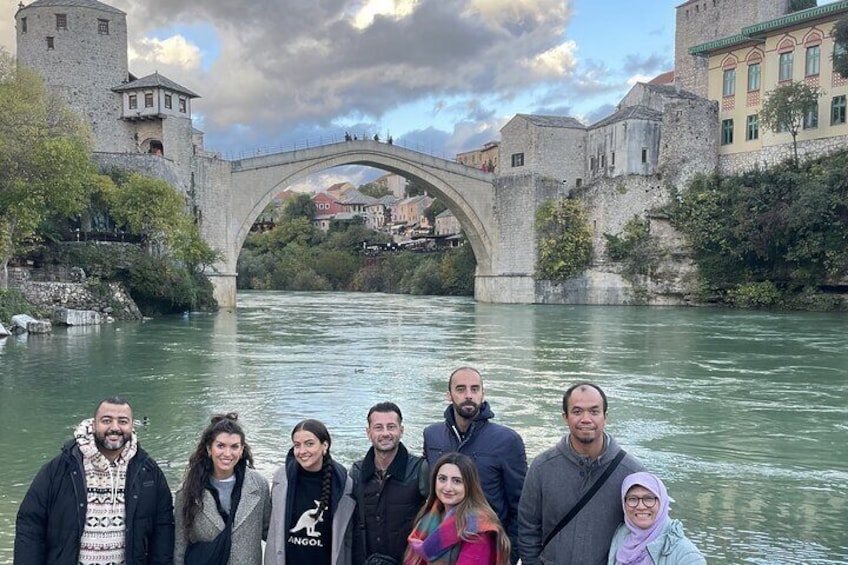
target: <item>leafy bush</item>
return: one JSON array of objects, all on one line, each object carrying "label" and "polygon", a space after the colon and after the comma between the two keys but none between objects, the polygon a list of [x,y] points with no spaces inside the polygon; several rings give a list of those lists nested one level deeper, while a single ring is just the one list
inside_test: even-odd
[{"label": "leafy bush", "polygon": [[45,312],[27,301],[22,293],[13,289],[6,290],[0,289],[0,321],[8,328],[11,323],[11,317],[20,314],[28,314],[36,318],[44,316]]},{"label": "leafy bush", "polygon": [[538,255],[537,276],[542,279],[553,280],[565,280],[583,271],[590,263],[592,251],[591,240],[591,232],[588,224],[586,212],[581,201],[574,199],[561,199],[547,202],[540,207],[536,215],[536,223],[538,239]]},{"label": "leafy bush", "polygon": [[743,308],[753,308],[772,307],[780,305],[782,301],[783,294],[772,281],[764,281],[760,282],[746,283],[738,285],[727,293],[729,301],[735,306]]}]

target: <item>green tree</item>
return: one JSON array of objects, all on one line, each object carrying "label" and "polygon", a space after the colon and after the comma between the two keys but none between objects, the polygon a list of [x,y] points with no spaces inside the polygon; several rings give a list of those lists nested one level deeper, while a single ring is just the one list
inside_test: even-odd
[{"label": "green tree", "polygon": [[622,234],[613,235],[605,233],[604,235],[607,240],[607,256],[614,261],[619,261],[623,263],[625,275],[647,275],[656,268],[659,263],[661,255],[657,240],[650,232],[650,222],[646,219],[637,216],[632,218],[625,223]]},{"label": "green tree", "polygon": [[358,187],[358,191],[364,195],[379,199],[381,197],[390,195],[393,193],[385,186],[380,184],[372,183],[368,183]]},{"label": "green tree", "polygon": [[803,82],[792,82],[785,85],[779,86],[767,94],[759,115],[761,121],[765,127],[775,132],[788,131],[792,137],[794,165],[797,169],[799,163],[797,145],[797,134],[803,126],[805,117],[812,111],[818,107],[818,101],[823,93],[818,87],[810,86]]},{"label": "green tree", "polygon": [[407,183],[405,191],[407,197],[418,196],[431,193],[431,186],[422,180],[414,177],[407,179]]},{"label": "green tree", "polygon": [[289,200],[285,206],[282,216],[283,220],[292,220],[296,218],[305,218],[310,221],[314,218],[317,212],[316,207],[311,195],[306,193],[301,193],[296,195],[293,199]]},{"label": "green tree", "polygon": [[581,201],[574,199],[549,200],[538,209],[536,216],[536,223],[538,238],[538,257],[537,274],[540,278],[550,280],[564,280],[581,272],[589,265],[592,253],[591,234],[585,209]]},{"label": "green tree", "polygon": [[848,15],[838,19],[833,29],[832,35],[835,45],[832,56],[833,65],[834,71],[839,73],[844,78],[848,78]]},{"label": "green tree", "polygon": [[436,198],[426,210],[424,214],[428,221],[431,226],[435,227],[435,217],[437,216],[447,209],[447,207],[440,199]]},{"label": "green tree", "polygon": [[90,136],[82,124],[70,110],[47,92],[42,81],[35,73],[17,65],[12,57],[0,49],[0,154],[0,288],[7,288],[7,264],[23,242],[36,239],[38,225],[52,217],[74,217],[86,208],[97,176],[96,169],[90,161]]}]

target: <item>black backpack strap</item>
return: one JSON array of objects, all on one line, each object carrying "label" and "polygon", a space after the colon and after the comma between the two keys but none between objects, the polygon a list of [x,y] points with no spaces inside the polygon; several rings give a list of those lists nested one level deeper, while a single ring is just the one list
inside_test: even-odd
[{"label": "black backpack strap", "polygon": [[543,543],[542,549],[544,549],[550,542],[579,512],[593,497],[614,471],[627,453],[622,449],[610,463],[602,474],[591,487],[560,521],[546,537]]}]

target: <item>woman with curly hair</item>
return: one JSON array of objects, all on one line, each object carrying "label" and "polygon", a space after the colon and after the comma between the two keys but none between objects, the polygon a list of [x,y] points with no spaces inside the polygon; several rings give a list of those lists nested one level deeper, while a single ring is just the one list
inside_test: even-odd
[{"label": "woman with curly hair", "polygon": [[271,492],[273,509],[265,555],[265,565],[297,565],[301,564],[320,565],[350,565],[353,561],[353,533],[356,504],[353,494],[353,482],[342,465],[334,461],[330,454],[331,438],[326,426],[318,420],[308,419],[296,424],[291,435],[293,446],[288,452],[285,464],[278,469],[273,478]]},{"label": "woman with curly hair", "polygon": [[510,543],[507,535],[483,493],[476,467],[470,458],[460,453],[449,453],[442,456],[436,463],[431,474],[429,496],[416,519],[414,528],[408,539],[408,546],[404,559],[404,565],[432,565],[441,564],[464,565],[509,565]]},{"label": "woman with curly hair", "polygon": [[252,455],[236,413],[213,415],[210,422],[203,432],[195,452],[190,457],[184,480],[175,497],[175,531],[176,535],[174,565],[201,563],[208,565],[262,565],[261,543],[267,535],[271,511],[270,493],[267,481],[253,467]]}]

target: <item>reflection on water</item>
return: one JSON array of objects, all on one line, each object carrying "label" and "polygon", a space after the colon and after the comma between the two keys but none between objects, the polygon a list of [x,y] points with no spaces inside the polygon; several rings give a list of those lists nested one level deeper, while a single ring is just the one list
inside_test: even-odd
[{"label": "reflection on water", "polygon": [[148,416],[151,424],[138,430],[145,447],[162,462],[173,488],[178,484],[187,457],[211,412],[236,409],[242,416],[261,472],[269,477],[286,455],[291,427],[303,417],[324,419],[333,434],[333,455],[347,465],[369,447],[364,431],[367,408],[381,400],[396,400],[404,410],[407,446],[419,452],[422,427],[442,417],[448,372],[461,364],[480,366],[497,420],[521,431],[531,457],[555,443],[565,429],[560,418],[562,390],[578,379],[591,379],[604,387],[610,399],[609,431],[628,449],[664,478],[677,502],[672,510],[713,563],[848,563],[848,535],[843,527],[848,508],[848,345],[844,315],[753,313],[700,309],[487,305],[464,299],[333,293],[247,293],[240,295],[238,312],[57,331],[54,335],[0,339],[0,447],[4,456],[0,487],[0,562],[11,561],[14,514],[36,468],[56,453],[76,422],[88,416],[99,398],[118,392],[132,399],[137,417]]}]

